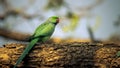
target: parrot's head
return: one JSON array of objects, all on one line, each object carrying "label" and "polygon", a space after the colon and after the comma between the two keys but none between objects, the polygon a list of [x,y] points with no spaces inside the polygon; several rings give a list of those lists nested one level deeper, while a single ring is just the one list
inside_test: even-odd
[{"label": "parrot's head", "polygon": [[48,19],[50,23],[57,24],[59,23],[59,17],[55,16],[53,16]]}]

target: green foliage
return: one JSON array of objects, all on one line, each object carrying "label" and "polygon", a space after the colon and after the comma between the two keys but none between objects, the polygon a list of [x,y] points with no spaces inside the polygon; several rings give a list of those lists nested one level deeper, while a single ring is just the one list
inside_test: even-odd
[{"label": "green foliage", "polygon": [[63,5],[64,1],[65,0],[49,0],[47,6],[46,5],[45,9],[58,9]]},{"label": "green foliage", "polygon": [[65,32],[72,31],[74,31],[75,30],[79,22],[80,17],[76,14],[71,12],[68,12],[66,16],[70,21],[70,23],[66,26],[61,29]]},{"label": "green foliage", "polygon": [[119,50],[116,54],[117,57],[120,57],[120,52]]},{"label": "green foliage", "polygon": [[115,27],[119,27],[120,25],[120,17],[119,15],[118,19],[114,24]]},{"label": "green foliage", "polygon": [[94,26],[92,28],[93,31],[95,31],[100,27],[101,23],[101,17],[99,16],[97,16],[95,22]]}]

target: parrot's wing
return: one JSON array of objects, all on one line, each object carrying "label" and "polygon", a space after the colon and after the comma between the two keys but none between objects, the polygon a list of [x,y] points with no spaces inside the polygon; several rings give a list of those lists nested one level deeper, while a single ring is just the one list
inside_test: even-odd
[{"label": "parrot's wing", "polygon": [[43,23],[37,27],[33,35],[32,34],[33,38],[35,34],[36,35],[37,32],[43,30],[41,29],[45,28],[45,26],[49,23]]},{"label": "parrot's wing", "polygon": [[48,24],[46,23],[42,23],[44,24],[39,25],[36,29],[34,33],[29,39],[35,38],[33,37],[39,32],[37,31],[41,31],[44,27],[45,29],[45,26]]},{"label": "parrot's wing", "polygon": [[31,40],[37,38],[41,38],[47,36],[45,35],[42,35],[38,36],[32,36],[28,39]]},{"label": "parrot's wing", "polygon": [[50,23],[44,23],[40,25],[36,30],[32,37],[33,38],[39,38],[37,37],[41,38],[39,37],[51,36],[52,32],[53,33],[55,27],[56,26]]}]

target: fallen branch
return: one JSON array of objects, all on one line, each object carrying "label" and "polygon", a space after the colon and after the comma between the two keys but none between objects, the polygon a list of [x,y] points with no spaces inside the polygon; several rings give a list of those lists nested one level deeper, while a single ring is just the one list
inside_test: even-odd
[{"label": "fallen branch", "polygon": [[26,34],[13,31],[5,30],[7,29],[0,28],[0,36],[1,36],[12,39],[20,41],[27,41],[30,36],[31,35]]},{"label": "fallen branch", "polygon": [[[54,68],[58,68],[62,67],[69,68],[102,68],[119,68],[120,66],[120,58],[116,58],[116,53],[119,49],[120,51],[120,46],[117,44],[112,44],[94,43],[79,43],[75,42],[77,43],[71,43],[53,44],[37,44],[29,54],[22,62],[22,63],[17,66],[21,68],[23,67],[26,68],[47,68],[45,67]],[[0,68],[12,68],[13,66],[16,62],[18,58],[21,54],[26,46],[26,44],[23,44],[13,43],[11,44],[6,44],[5,47],[0,48]]]}]

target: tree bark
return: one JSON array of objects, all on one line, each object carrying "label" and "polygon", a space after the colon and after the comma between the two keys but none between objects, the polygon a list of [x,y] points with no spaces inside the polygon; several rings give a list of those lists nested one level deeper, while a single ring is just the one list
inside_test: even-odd
[{"label": "tree bark", "polygon": [[[53,68],[120,68],[120,58],[115,56],[118,50],[119,52],[120,48],[120,45],[111,43],[83,43],[76,42],[72,43],[50,44],[36,44],[36,45],[30,52],[26,57],[17,67],[20,68]],[[0,68],[12,68],[13,66],[16,62],[19,56],[20,56],[27,44],[13,43],[9,44],[5,44],[3,48],[2,46],[0,49]]]}]

